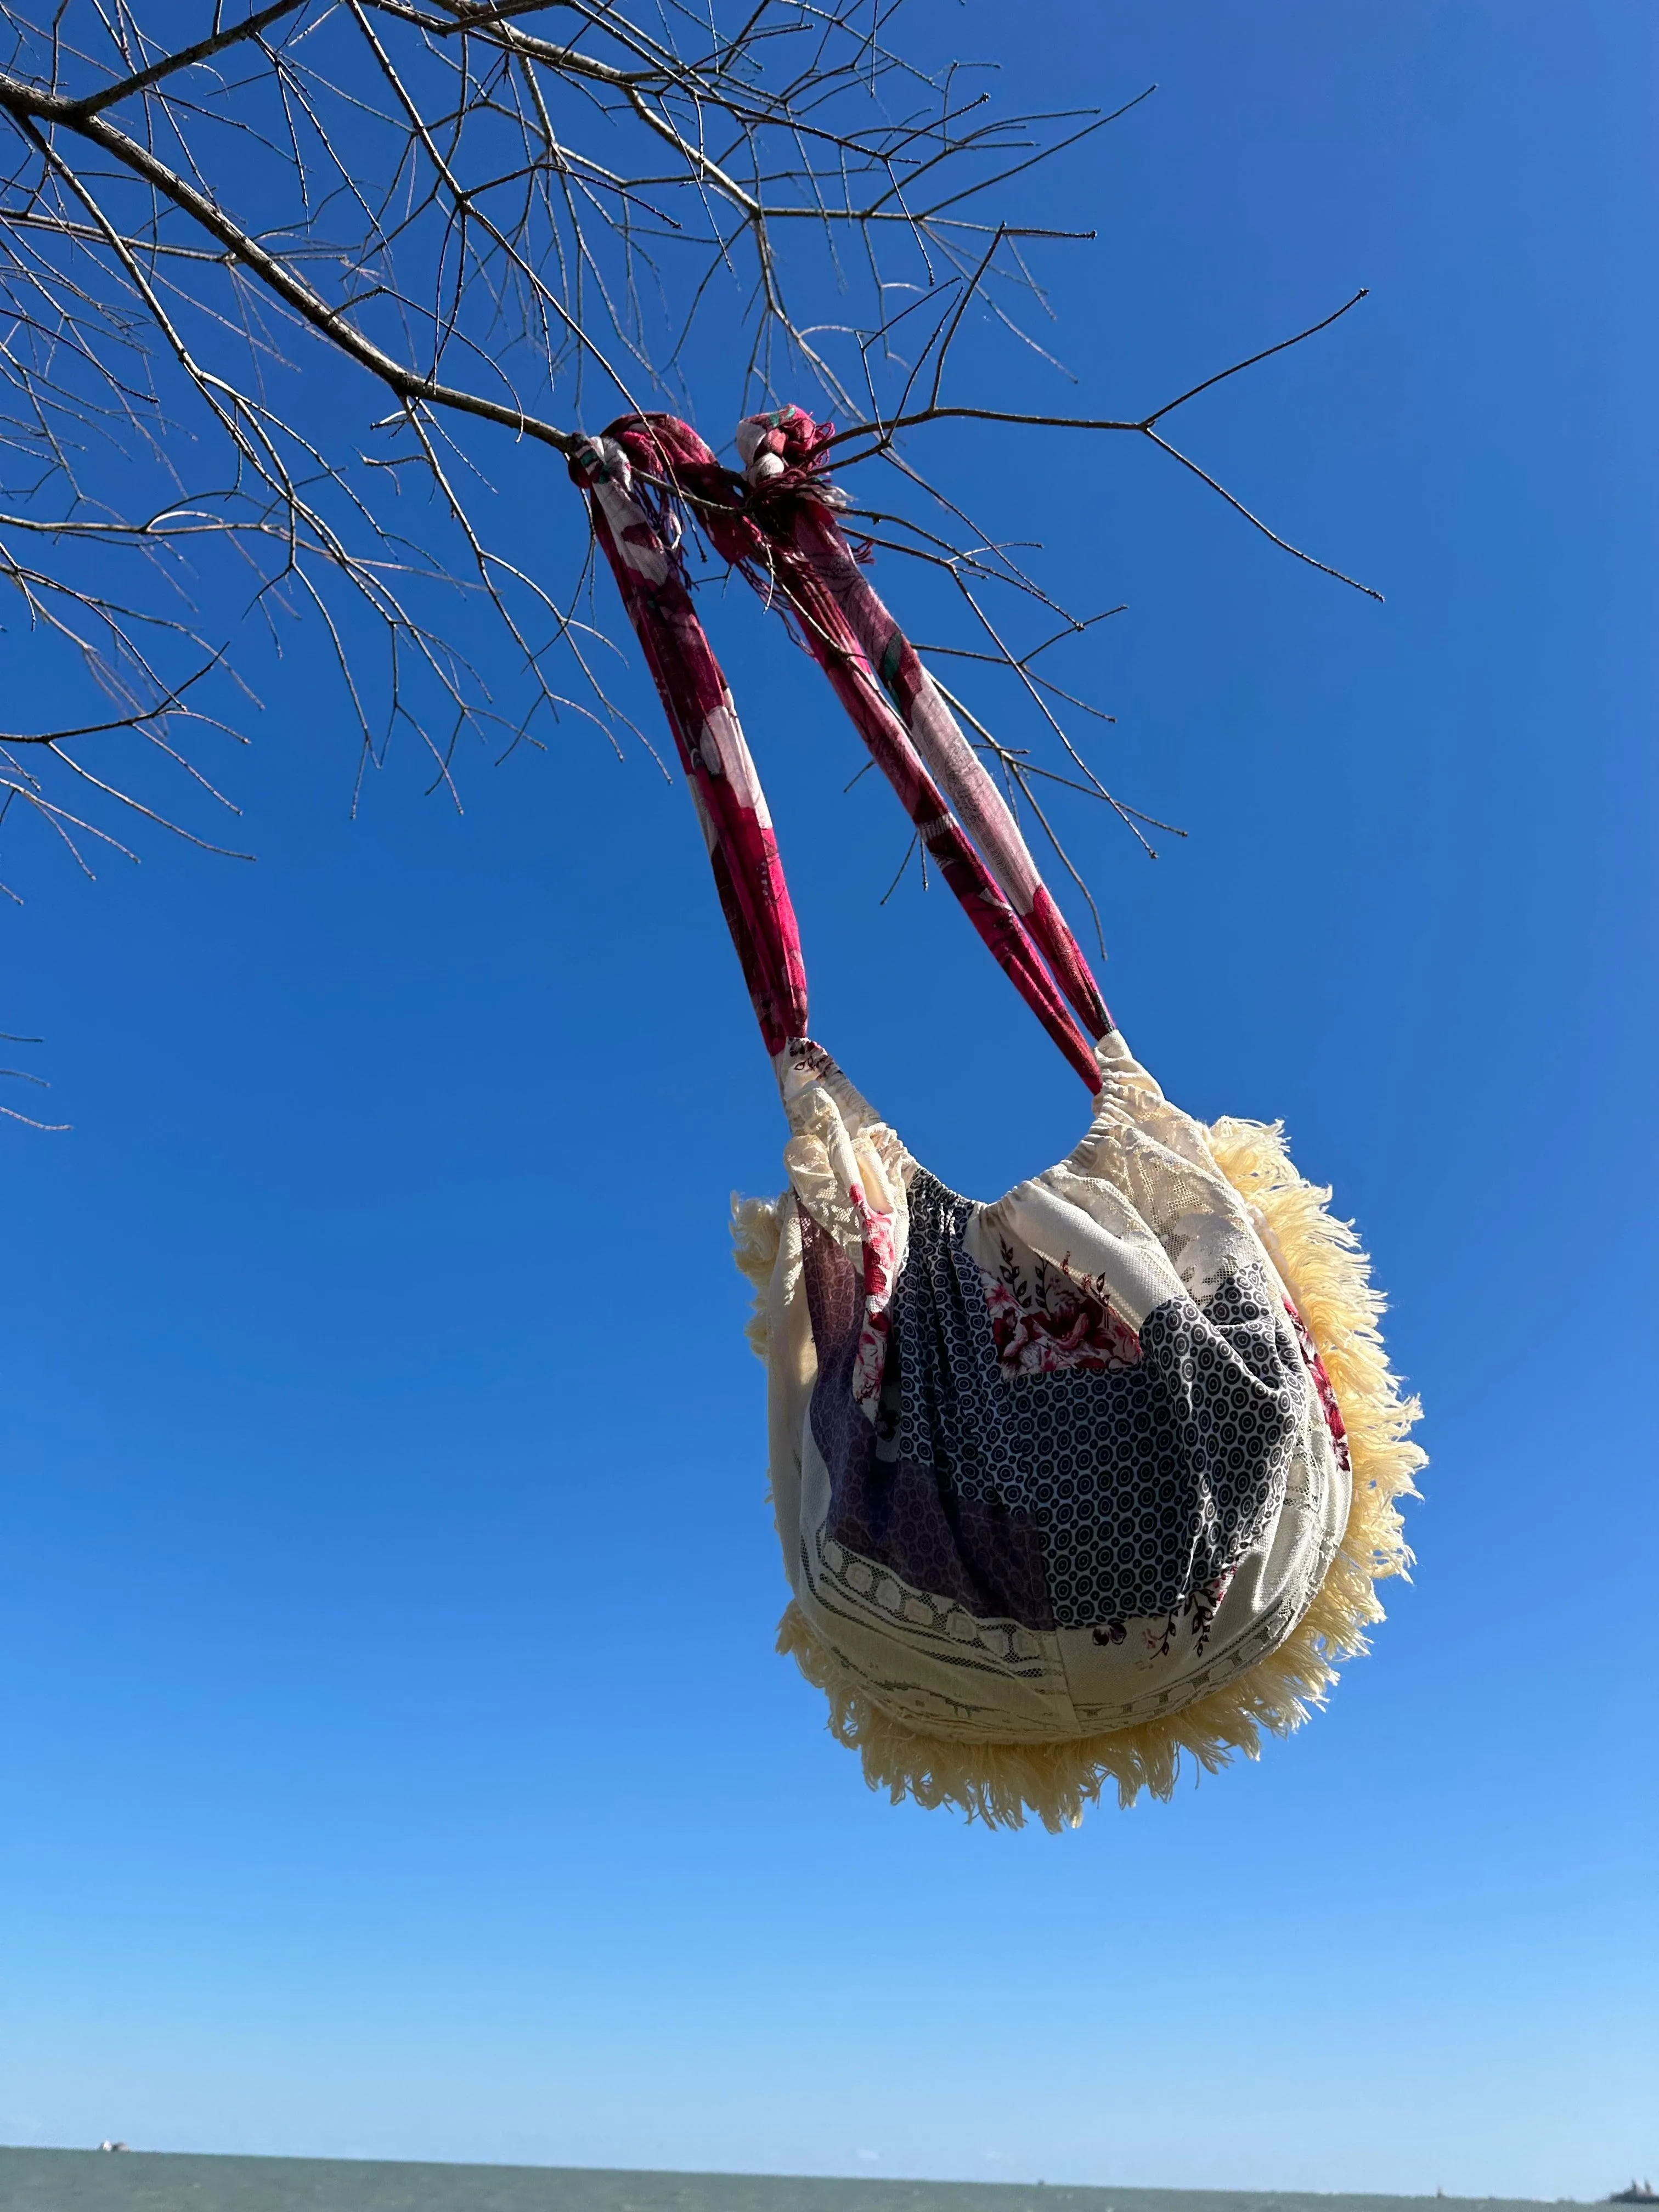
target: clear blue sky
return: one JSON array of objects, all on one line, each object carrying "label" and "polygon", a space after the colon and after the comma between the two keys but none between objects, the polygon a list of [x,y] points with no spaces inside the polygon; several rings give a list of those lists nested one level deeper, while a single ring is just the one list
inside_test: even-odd
[{"label": "clear blue sky", "polygon": [[[351,738],[308,662],[274,680],[234,782],[256,867],[161,844],[88,886],[32,847],[5,938],[4,1027],[36,1033],[69,1136],[2,1130],[6,1230],[0,1657],[0,2140],[184,2148],[1164,2184],[1595,2195],[1659,2162],[1655,1985],[1653,1189],[1656,10],[1637,0],[1393,0],[1392,5],[971,3],[961,50],[1004,52],[1011,99],[1115,101],[1157,78],[1160,92],[1056,180],[1103,238],[1055,276],[1060,338],[1085,407],[1136,410],[1370,285],[1373,297],[1328,337],[1218,392],[1185,426],[1193,447],[1289,532],[1385,589],[1381,609],[1290,563],[1148,452],[996,441],[939,451],[1005,472],[984,499],[1095,604],[1132,603],[1073,665],[1121,718],[1103,754],[1125,793],[1193,832],[1153,867],[1103,821],[1076,827],[1111,939],[1109,994],[1132,1042],[1190,1109],[1285,1116],[1301,1160],[1358,1218],[1395,1305],[1391,1343],[1429,1407],[1419,1576],[1325,1716],[1260,1764],[1066,1837],[994,1835],[872,1798],[770,1638],[784,1593],[763,1493],[762,1391],[723,1236],[727,1192],[775,1187],[780,1121],[684,795],[573,727],[559,753],[468,772],[465,820],[428,799],[411,751],[350,823]],[[990,1194],[1073,1141],[1083,1096],[938,894],[877,902],[902,845],[814,684],[736,598],[720,617],[804,913],[818,1031],[944,1176]],[[938,1040],[973,1025],[994,1087],[967,1098]],[[8,615],[9,718],[40,720],[25,635]],[[572,495],[537,463],[519,495],[568,534]],[[926,950],[942,977],[926,1024],[905,1000],[905,963]]]}]

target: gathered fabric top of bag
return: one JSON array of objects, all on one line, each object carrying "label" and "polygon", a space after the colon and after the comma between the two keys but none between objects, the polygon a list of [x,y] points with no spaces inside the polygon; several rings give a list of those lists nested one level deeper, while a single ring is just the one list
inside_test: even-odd
[{"label": "gathered fabric top of bag", "polygon": [[[789,1124],[781,1197],[733,1202],[738,1261],[758,1293],[750,1337],[768,1365],[771,1495],[791,1596],[778,1642],[828,1698],[831,1731],[861,1756],[871,1784],[994,1822],[1072,1824],[1109,1781],[1126,1806],[1144,1789],[1167,1797],[1184,1753],[1208,1771],[1300,1723],[1382,1614],[1374,1584],[1410,1565],[1396,1504],[1424,1460],[1377,1332],[1382,1305],[1352,1232],[1289,1162],[1278,1127],[1229,1119],[1206,1128],[1171,1104],[1128,1051],[1006,802],[847,541],[823,461],[830,429],[791,407],[739,425],[740,477],[673,416],[625,416],[571,461],[672,728]],[[818,663],[977,933],[1094,1097],[1092,1120],[1069,1158],[988,1204],[960,1196],[932,1176],[809,1034],[805,968],[775,833],[732,698],[694,609],[682,548],[686,518],[784,614]]]}]

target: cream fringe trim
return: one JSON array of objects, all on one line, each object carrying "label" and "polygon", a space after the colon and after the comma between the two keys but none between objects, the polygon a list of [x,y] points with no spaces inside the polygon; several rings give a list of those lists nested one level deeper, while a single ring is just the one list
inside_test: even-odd
[{"label": "cream fringe trim", "polygon": [[749,1345],[763,1363],[768,1358],[769,1330],[768,1309],[770,1284],[781,1242],[780,1201],[762,1198],[739,1199],[734,1193],[731,1203],[731,1231],[735,1265],[755,1287],[756,1294],[752,1312],[744,1331]]},{"label": "cream fringe trim", "polygon": [[[868,1785],[929,1808],[951,1804],[992,1826],[1023,1826],[1028,1812],[1053,1831],[1076,1825],[1109,1780],[1126,1809],[1144,1790],[1165,1801],[1171,1796],[1184,1753],[1211,1774],[1230,1763],[1234,1752],[1259,1757],[1262,1730],[1286,1737],[1326,1701],[1342,1661],[1369,1650],[1368,1629],[1385,1617],[1374,1585],[1413,1564],[1396,1501],[1417,1494],[1413,1479],[1426,1456],[1408,1437],[1422,1411],[1416,1397],[1403,1397],[1389,1365],[1378,1326],[1384,1307],[1352,1227],[1328,1212],[1331,1192],[1304,1181],[1286,1156],[1281,1126],[1224,1118],[1206,1132],[1218,1167],[1264,1220],[1270,1250],[1327,1365],[1346,1425],[1353,1467],[1353,1498],[1343,1540],[1307,1615],[1285,1644],[1225,1687],[1163,1719],[1085,1739],[1048,1744],[963,1744],[922,1736],[890,1717],[869,1698],[791,1601],[780,1625],[777,1645],[829,1698],[830,1733],[860,1754]],[[775,1205],[756,1199],[732,1205],[737,1262],[760,1292],[748,1334],[757,1352],[765,1358],[765,1294],[780,1237]]]}]

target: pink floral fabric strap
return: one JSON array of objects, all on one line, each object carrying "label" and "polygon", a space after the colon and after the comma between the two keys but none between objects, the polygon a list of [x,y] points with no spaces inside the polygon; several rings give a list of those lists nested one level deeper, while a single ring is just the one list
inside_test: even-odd
[{"label": "pink floral fabric strap", "polygon": [[775,1058],[808,1030],[807,988],[798,927],[765,799],[726,683],[692,605],[679,550],[678,520],[668,506],[636,482],[628,453],[608,435],[586,441],[569,463],[572,477],[586,491],[595,537],[610,565],[659,691],[702,829],[721,904],[769,1053]]},{"label": "pink floral fabric strap", "polygon": [[1096,1039],[1112,1029],[1110,1018],[1085,957],[1043,883],[1014,815],[914,648],[872,586],[836,519],[840,500],[822,473],[823,449],[833,427],[817,424],[799,407],[790,406],[740,422],[735,440],[750,484],[760,496],[759,511],[778,536],[787,532],[821,589],[830,595],[915,742],[917,750],[976,845],[1007,902],[1025,925],[1083,1024]]}]

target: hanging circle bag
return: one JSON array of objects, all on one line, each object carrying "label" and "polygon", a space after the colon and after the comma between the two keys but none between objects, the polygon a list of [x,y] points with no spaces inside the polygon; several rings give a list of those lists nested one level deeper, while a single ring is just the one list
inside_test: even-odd
[{"label": "hanging circle bag", "polygon": [[[994,1822],[1073,1824],[1109,1780],[1122,1803],[1171,1792],[1183,1752],[1209,1771],[1301,1723],[1382,1614],[1374,1585],[1410,1565],[1397,1504],[1424,1460],[1377,1329],[1382,1307],[1352,1231],[1289,1161],[1278,1127],[1231,1119],[1205,1127],[1172,1105],[1129,1052],[1002,796],[845,539],[823,457],[829,430],[793,407],[739,425],[740,477],[673,416],[629,416],[586,443],[570,465],[665,707],[790,1127],[781,1197],[732,1203],[737,1261],[757,1288],[750,1340],[768,1366],[770,1492],[791,1595],[778,1643],[828,1698],[832,1733],[860,1754],[870,1784]],[[1091,1120],[1070,1156],[988,1204],[960,1195],[933,1176],[809,1034],[805,968],[770,817],[730,692],[694,610],[681,547],[684,515],[786,615],[823,670],[975,929],[1095,1097]]]}]

